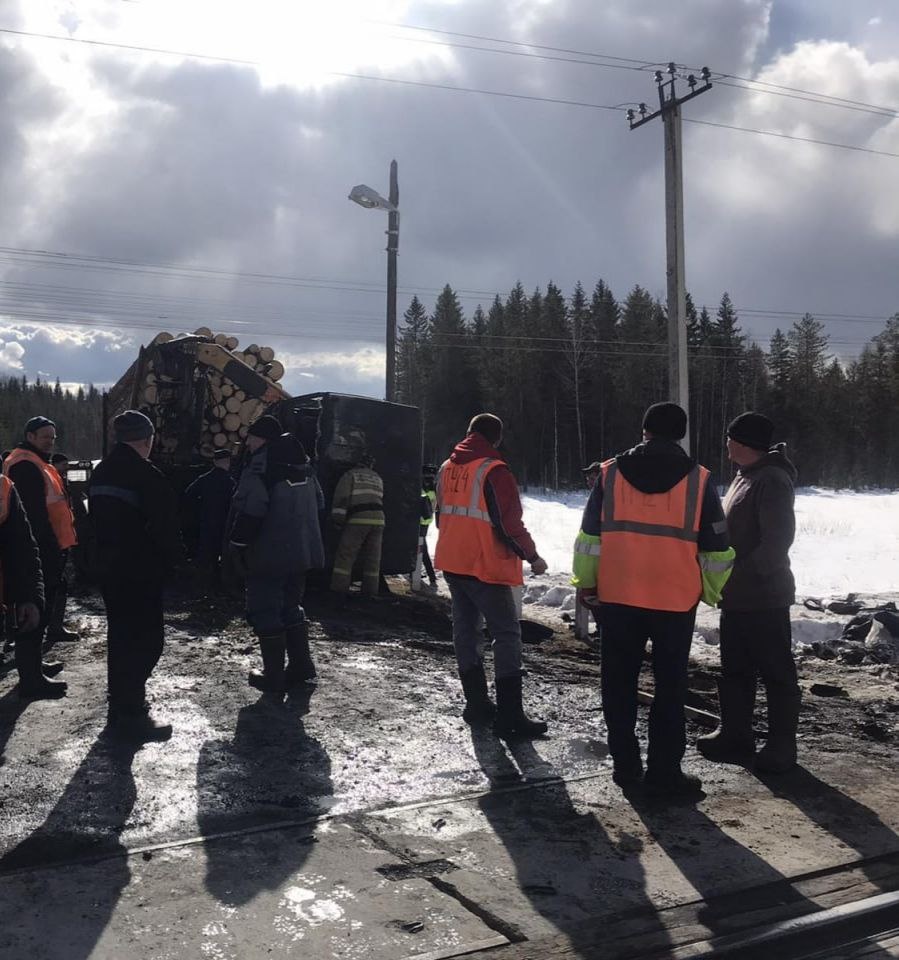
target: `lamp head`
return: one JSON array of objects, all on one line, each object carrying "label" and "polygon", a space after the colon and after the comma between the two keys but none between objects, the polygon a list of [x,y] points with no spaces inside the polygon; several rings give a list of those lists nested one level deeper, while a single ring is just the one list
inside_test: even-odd
[{"label": "lamp head", "polygon": [[353,186],[347,198],[367,209],[381,209],[391,212],[396,212],[397,207],[372,188],[363,184]]}]

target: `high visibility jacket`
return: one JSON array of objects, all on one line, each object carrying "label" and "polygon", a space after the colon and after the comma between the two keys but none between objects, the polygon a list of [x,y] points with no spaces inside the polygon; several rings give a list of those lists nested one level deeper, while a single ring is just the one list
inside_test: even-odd
[{"label": "high visibility jacket", "polygon": [[710,471],[696,464],[681,481],[665,493],[644,494],[625,479],[613,459],[602,464],[601,560],[598,565],[597,592],[600,601],[663,611],[688,611],[696,605],[704,591],[697,546],[702,506]]},{"label": "high visibility jacket", "polygon": [[10,470],[19,462],[28,461],[34,464],[41,472],[44,478],[46,493],[46,507],[49,521],[60,550],[68,549],[77,543],[77,538],[75,533],[74,518],[62,480],[56,469],[31,450],[17,447],[8,456],[3,464],[3,474],[8,476]]},{"label": "high visibility jacket", "polygon": [[385,520],[383,505],[383,480],[374,470],[364,467],[356,467],[346,472],[339,480],[333,495],[331,517],[337,524],[384,526]]},{"label": "high visibility jacket", "polygon": [[461,465],[448,460],[441,466],[437,479],[437,503],[439,515],[439,534],[433,566],[446,572],[475,577],[482,582],[514,586],[523,584],[522,561],[498,535],[492,524],[484,491],[484,484],[491,470],[505,465],[503,461],[491,458],[480,458]]},{"label": "high visibility jacket", "polygon": [[421,498],[422,504],[420,523],[421,526],[429,526],[432,524],[436,505],[436,490],[422,490]]},{"label": "high visibility jacket", "polygon": [[12,487],[12,483],[7,476],[3,475],[0,478],[0,525],[6,522],[9,512],[9,506]]}]

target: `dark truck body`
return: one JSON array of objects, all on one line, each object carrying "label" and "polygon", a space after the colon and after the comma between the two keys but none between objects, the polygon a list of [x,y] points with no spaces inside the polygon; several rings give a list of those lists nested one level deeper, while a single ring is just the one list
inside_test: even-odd
[{"label": "dark truck body", "polygon": [[[216,352],[203,338],[187,337],[141,348],[138,358],[104,397],[104,453],[113,442],[112,419],[127,408],[142,409],[155,421],[158,440],[151,455],[154,463],[167,474],[179,492],[210,464],[201,454],[199,441],[207,398],[207,371],[212,365],[249,395],[265,402],[264,412],[276,416],[286,431],[292,432],[302,441],[315,466],[326,499],[327,513],[323,528],[328,566],[332,561],[338,536],[330,521],[331,498],[339,478],[365,452],[375,457],[375,468],[384,480],[386,520],[382,553],[382,572],[390,575],[411,573],[416,563],[421,484],[421,428],[418,408],[362,397],[324,392],[292,398],[280,387],[227,355],[227,351]],[[157,374],[158,400],[151,409],[140,405],[139,391],[144,369],[151,358]],[[243,447],[235,457],[239,466],[243,459]]]}]

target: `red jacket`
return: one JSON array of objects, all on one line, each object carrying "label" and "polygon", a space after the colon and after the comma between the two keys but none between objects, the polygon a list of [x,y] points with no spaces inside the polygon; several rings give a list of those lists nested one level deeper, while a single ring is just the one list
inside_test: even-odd
[{"label": "red jacket", "polygon": [[[485,480],[484,493],[493,527],[502,540],[522,559],[529,563],[538,556],[534,542],[523,522],[520,498],[516,480],[507,466],[503,464],[492,469]],[[486,457],[503,460],[503,455],[478,433],[471,433],[456,445],[449,459],[454,463],[462,464]],[[436,520],[439,528],[439,508]]]}]

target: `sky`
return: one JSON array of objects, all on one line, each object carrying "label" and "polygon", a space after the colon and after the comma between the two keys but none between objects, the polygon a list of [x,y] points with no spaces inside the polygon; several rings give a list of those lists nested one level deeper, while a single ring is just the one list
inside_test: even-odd
[{"label": "sky", "polygon": [[675,61],[680,75],[709,66],[713,88],[682,107],[687,286],[696,301],[714,310],[724,290],[731,294],[744,330],[765,348],[771,333],[807,311],[826,319],[834,354],[849,360],[899,307],[899,5],[883,0],[556,0],[254,0],[0,0],[0,373],[109,385],[157,331],[190,332],[202,325],[274,349],[287,368],[284,384],[294,394],[328,390],[383,397],[387,215],[349,202],[350,187],[363,182],[386,196],[390,160],[400,165],[399,314],[416,293],[428,309],[445,283],[456,289],[467,314],[520,281],[529,292],[553,280],[567,296],[579,279],[589,290],[601,276],[621,300],[636,283],[665,299],[663,131],[659,119],[631,132],[623,111],[658,99],[652,71]]}]

